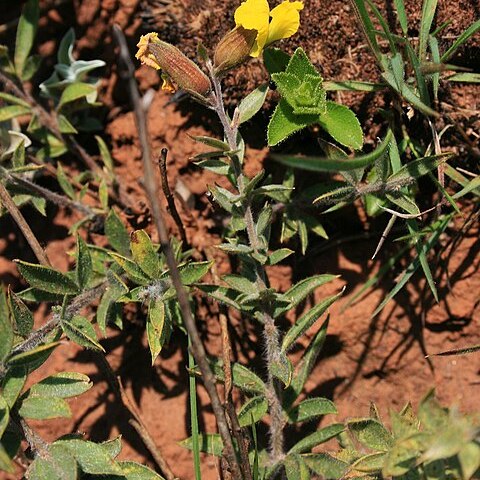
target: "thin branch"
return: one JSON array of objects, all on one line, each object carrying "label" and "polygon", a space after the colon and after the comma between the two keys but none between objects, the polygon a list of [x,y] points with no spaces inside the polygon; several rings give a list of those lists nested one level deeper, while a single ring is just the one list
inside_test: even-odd
[{"label": "thin branch", "polygon": [[50,263],[48,258],[33,232],[20,211],[13,201],[10,195],[2,183],[0,181],[0,200],[14,220],[22,232],[24,236],[38,260],[41,265],[50,266]]},{"label": "thin branch", "polygon": [[148,136],[146,113],[142,105],[134,74],[134,69],[124,35],[119,26],[114,25],[113,32],[120,49],[120,58],[124,64],[125,68],[121,70],[120,75],[128,84],[129,91],[134,110],[137,128],[142,149],[142,155],[146,192],[151,205],[151,209],[160,241],[161,246],[166,258],[172,282],[177,294],[178,301],[184,323],[191,340],[191,349],[200,370],[205,387],[209,396],[218,427],[219,432],[223,442],[226,457],[235,479],[242,479],[241,469],[234,450],[232,437],[227,424],[226,416],[216,389],[215,378],[211,370],[208,359],[192,314],[188,295],[181,281],[174,253],[171,246],[159,200],[161,189],[156,177],[151,154]]},{"label": "thin branch", "polygon": [[52,191],[34,183],[27,179],[23,178],[16,174],[8,173],[7,171],[6,177],[7,181],[13,184],[23,188],[59,206],[73,209],[90,216],[95,215],[95,212],[89,207],[73,200],[65,196]]},{"label": "thin branch", "polygon": [[162,185],[162,189],[168,204],[169,211],[176,224],[180,234],[184,247],[184,248],[189,249],[189,244],[183,223],[176,207],[174,197],[169,187],[167,173],[167,167],[166,163],[168,151],[166,148],[163,148],[158,162],[161,176]]}]

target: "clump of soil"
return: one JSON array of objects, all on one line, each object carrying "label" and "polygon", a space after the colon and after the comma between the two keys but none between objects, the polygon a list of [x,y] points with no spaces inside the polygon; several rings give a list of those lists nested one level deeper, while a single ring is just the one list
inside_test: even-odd
[{"label": "clump of soil", "polygon": [[[353,306],[342,310],[350,297],[375,273],[396,247],[388,243],[379,260],[369,260],[382,229],[382,221],[364,222],[361,208],[352,208],[324,219],[331,241],[314,241],[306,259],[298,253],[292,260],[268,269],[272,286],[284,291],[298,278],[325,272],[341,275],[338,280],[320,289],[310,303],[347,288],[342,300],[333,305],[328,335],[322,355],[306,387],[306,394],[333,398],[339,410],[338,420],[367,414],[370,401],[374,401],[384,415],[411,400],[414,404],[434,385],[441,400],[467,411],[477,408],[480,369],[472,357],[425,357],[429,353],[480,343],[478,294],[480,290],[478,222],[458,236],[463,220],[451,225],[433,265],[441,300],[437,305],[431,298],[420,274],[414,277],[409,285],[375,319],[370,316],[394,284],[402,265]],[[60,2],[42,1],[43,10],[37,48],[46,60],[38,76],[40,81],[48,76],[60,38],[73,25],[78,39],[76,53],[84,59],[103,58],[108,64],[102,83],[102,100],[109,109],[103,112],[106,132],[100,132],[110,144],[119,180],[128,193],[137,199],[142,210],[147,203],[141,184],[141,160],[137,132],[124,84],[118,80],[115,49],[111,34],[112,23],[119,23],[126,33],[132,52],[140,34],[155,29],[195,59],[198,39],[212,51],[217,40],[233,26],[232,14],[239,2],[234,0],[197,2],[192,0],[98,0]],[[178,333],[152,369],[144,329],[144,314],[130,311],[126,313],[125,330],[112,332],[102,341],[110,364],[137,403],[154,439],[180,478],[192,478],[192,455],[176,443],[188,436],[189,424],[185,339]],[[219,241],[223,218],[214,212],[204,195],[208,185],[220,181],[216,175],[194,168],[188,159],[204,149],[192,141],[189,135],[221,135],[217,121],[208,113],[189,103],[174,103],[166,93],[158,91],[160,81],[155,71],[140,66],[135,74],[143,93],[153,88],[154,96],[149,111],[149,127],[154,152],[166,146],[169,150],[168,174],[171,185],[184,185],[189,198],[181,210],[193,248],[204,252]],[[47,441],[69,432],[81,432],[96,441],[123,434],[124,446],[121,457],[153,464],[108,386],[106,377],[95,356],[67,343],[33,376],[38,379],[58,371],[79,371],[90,375],[95,385],[88,393],[71,402],[73,419],[33,424]],[[303,46],[326,79],[378,80],[378,72],[348,2],[310,0],[302,13],[302,31],[280,46],[290,52],[298,45]],[[444,85],[440,108],[450,113],[478,148],[480,86],[466,84]],[[50,210],[48,220],[54,227],[45,230],[44,221],[27,209],[26,214],[54,265],[66,270],[70,263],[66,252],[74,247],[67,230],[78,218],[67,212]],[[0,218],[0,281],[21,287],[12,259],[19,258],[34,261],[12,220]],[[353,107],[365,127],[367,141],[373,144],[380,130],[378,108],[390,106],[390,95],[341,93],[335,98]],[[477,0],[439,2],[437,26],[447,19],[453,19],[442,33],[443,43],[448,44],[480,15]],[[262,132],[268,118],[266,110],[247,126],[246,173],[251,176],[264,166],[273,171],[279,168],[269,163]],[[232,105],[246,92],[269,79],[260,61],[255,59],[226,77],[226,91]],[[231,319],[235,354],[240,362],[259,365],[257,332],[235,316]],[[220,331],[214,307],[202,304],[198,316],[209,354],[220,354]],[[478,69],[479,40],[474,38],[452,61]],[[202,386],[198,387],[202,431],[214,431],[214,421]],[[419,12],[418,1],[406,1],[413,37],[418,32]],[[453,134],[446,141],[462,155],[461,160],[475,165],[467,150]],[[217,478],[219,466],[206,456],[202,466],[205,479]],[[220,274],[232,268],[226,257],[213,252]],[[376,2],[393,26],[392,2]],[[18,17],[19,6],[11,4],[6,10],[6,21]],[[44,322],[48,312],[43,307],[36,312],[37,326]],[[466,202],[460,206],[467,216],[477,207]],[[79,168],[71,157],[67,157],[64,168]],[[5,39],[11,46],[14,32],[10,28]],[[143,220],[148,231],[154,233],[147,216]],[[452,250],[447,242],[458,237],[459,241]],[[300,148],[294,138],[287,148]],[[95,144],[90,137],[85,138],[88,147]],[[426,136],[420,129],[414,138]]]}]

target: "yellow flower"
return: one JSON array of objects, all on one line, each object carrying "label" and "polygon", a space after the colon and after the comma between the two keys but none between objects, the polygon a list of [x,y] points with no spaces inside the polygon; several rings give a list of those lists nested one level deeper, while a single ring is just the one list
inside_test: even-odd
[{"label": "yellow flower", "polygon": [[262,51],[264,47],[278,40],[290,37],[297,32],[300,24],[300,16],[299,12],[304,6],[302,1],[284,1],[270,11],[269,5],[267,0],[246,0],[239,6],[235,12],[235,19],[236,25],[248,30],[257,30],[257,36],[250,54],[253,57],[258,57]]},{"label": "yellow flower", "polygon": [[149,47],[150,43],[154,43],[159,40],[158,33],[152,32],[145,35],[142,35],[137,45],[138,51],[135,56],[135,57],[141,61],[141,63],[149,66],[157,70],[161,68],[157,62],[155,56],[149,51]]}]

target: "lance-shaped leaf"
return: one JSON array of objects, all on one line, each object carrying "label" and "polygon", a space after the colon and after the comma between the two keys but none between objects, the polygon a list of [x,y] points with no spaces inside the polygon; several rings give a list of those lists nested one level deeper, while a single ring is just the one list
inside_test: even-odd
[{"label": "lance-shaped leaf", "polygon": [[342,424],[333,424],[326,427],[322,428],[311,434],[305,437],[301,440],[294,446],[290,449],[289,453],[302,453],[307,452],[319,445],[335,437],[345,430],[345,426]]},{"label": "lance-shaped leaf", "polygon": [[358,442],[364,446],[376,451],[387,451],[393,445],[393,439],[391,434],[379,421],[372,419],[362,419],[358,420],[355,420],[348,422],[348,426],[349,430]]},{"label": "lance-shaped leaf", "polygon": [[169,338],[172,330],[171,323],[166,313],[165,303],[161,300],[154,300],[150,302],[148,313],[146,328],[147,332],[147,337],[152,359],[152,365],[153,365],[162,348]]},{"label": "lance-shaped leaf", "polygon": [[274,316],[276,318],[280,315],[297,306],[309,295],[317,288],[339,277],[338,276],[327,274],[319,274],[299,281],[286,292],[279,297],[289,303],[286,306],[275,309]]},{"label": "lance-shaped leaf", "polygon": [[247,401],[242,407],[238,413],[238,420],[241,427],[249,426],[261,420],[266,414],[268,410],[268,402],[264,396],[256,396]]},{"label": "lance-shaped leaf", "polygon": [[61,108],[67,104],[83,98],[91,96],[92,94],[96,94],[97,90],[95,86],[90,84],[80,82],[76,82],[67,86],[63,92],[59,101],[58,108]]},{"label": "lance-shaped leaf", "polygon": [[337,410],[333,402],[325,398],[310,398],[305,400],[287,412],[289,423],[294,423],[310,421],[324,415],[337,413]]},{"label": "lance-shaped leaf", "polygon": [[19,105],[9,105],[4,107],[0,108],[0,122],[8,121],[19,116],[25,115],[31,113],[31,108]]},{"label": "lance-shaped leaf", "polygon": [[30,387],[28,394],[30,398],[35,396],[44,397],[69,398],[80,395],[90,389],[93,385],[88,376],[75,372],[61,372],[43,379]]},{"label": "lance-shaped leaf", "polygon": [[122,472],[122,478],[124,477],[128,480],[164,480],[164,477],[163,477],[147,467],[147,466],[131,461],[124,461],[120,462],[117,462],[117,466],[119,466]]},{"label": "lance-shaped leaf", "polygon": [[75,282],[71,278],[64,274],[51,268],[36,264],[25,262],[21,260],[15,260],[16,263],[21,274],[31,286],[50,293],[67,295],[65,294],[74,294],[78,293],[79,289]]},{"label": "lance-shaped leaf", "polygon": [[[257,394],[264,394],[265,390],[265,384],[258,376],[246,367],[236,362],[232,364],[232,379],[235,386],[244,391]],[[210,362],[213,372],[217,379],[223,382],[224,378],[223,363],[221,359],[216,358],[212,358]]]},{"label": "lance-shaped leaf", "polygon": [[69,450],[59,445],[52,444],[48,448],[48,457],[38,456],[34,460],[29,467],[25,477],[31,480],[43,480],[48,478],[50,480],[77,480],[78,476],[78,467],[74,457]]},{"label": "lance-shaped leaf", "polygon": [[332,171],[337,172],[354,170],[372,165],[376,160],[386,153],[393,135],[391,130],[389,129],[385,137],[378,147],[373,151],[367,154],[355,156],[354,158],[343,159],[323,157],[295,157],[284,155],[272,155],[273,159],[287,166],[315,172],[325,172]]},{"label": "lance-shaped leaf", "polygon": [[61,342],[53,342],[51,343],[43,344],[33,349],[23,352],[14,355],[8,359],[8,365],[18,367],[32,367],[30,366],[43,363],[48,357],[51,353]]},{"label": "lance-shaped leaf", "polygon": [[310,471],[302,456],[298,454],[291,454],[286,457],[284,461],[285,472],[286,474],[287,480],[310,480],[311,478]]},{"label": "lance-shaped leaf", "polygon": [[316,335],[310,343],[299,364],[290,386],[285,390],[283,404],[284,408],[288,410],[293,403],[299,396],[303,388],[308,377],[312,371],[319,353],[324,343],[329,319],[327,318]]},{"label": "lance-shaped leaf", "polygon": [[2,396],[5,401],[10,408],[12,408],[19,396],[25,384],[27,376],[27,370],[23,367],[9,367],[5,375],[0,384],[2,391]]},{"label": "lance-shaped leaf", "polygon": [[[223,445],[220,434],[198,434],[198,443],[200,447],[200,451],[214,456],[221,457],[223,449]],[[179,441],[179,445],[189,450],[193,450],[193,441],[192,437],[190,437],[180,442]]]},{"label": "lance-shaped leaf", "polygon": [[444,153],[421,158],[408,163],[402,167],[399,171],[393,174],[387,179],[387,183],[400,182],[409,179],[416,179],[428,173],[443,163],[449,158],[452,157],[452,153]]},{"label": "lance-shaped leaf", "polygon": [[0,395],[0,438],[2,437],[8,425],[10,417],[9,406],[6,401],[2,395]]},{"label": "lance-shaped leaf", "polygon": [[16,36],[14,60],[15,68],[17,75],[22,78],[26,61],[31,51],[38,26],[39,12],[39,0],[28,0],[25,4],[18,24]]},{"label": "lance-shaped leaf", "polygon": [[326,453],[316,453],[318,454],[302,455],[304,460],[312,471],[319,475],[326,480],[335,480],[344,478],[344,475],[349,467],[348,463],[338,459]]},{"label": "lance-shaped leaf", "polygon": [[105,352],[104,348],[98,343],[94,327],[92,325],[84,316],[76,315],[69,319],[62,319],[61,325],[63,330],[69,339],[73,341],[79,345],[89,349],[99,350]]},{"label": "lance-shaped leaf", "polygon": [[137,263],[127,257],[114,252],[109,252],[111,256],[119,266],[123,269],[130,280],[137,284],[142,285],[147,285],[150,281],[150,279],[139,266]]},{"label": "lance-shaped leaf", "polygon": [[95,443],[78,439],[66,439],[62,440],[58,440],[51,445],[60,446],[68,450],[73,457],[74,457],[80,468],[85,474],[98,475],[121,475],[122,473],[120,468],[105,450],[102,446]]},{"label": "lance-shaped leaf", "polygon": [[14,337],[14,331],[9,312],[6,296],[4,290],[0,286],[0,337],[2,340],[0,343],[0,363],[4,361],[9,354],[13,345]]},{"label": "lance-shaped leaf", "polygon": [[88,248],[84,240],[79,236],[77,236],[77,249],[76,253],[77,257],[76,270],[76,279],[80,289],[84,289],[86,287],[92,273],[92,259]]},{"label": "lance-shaped leaf", "polygon": [[273,376],[280,380],[284,385],[286,389],[291,383],[292,378],[293,374],[293,366],[291,362],[288,358],[285,352],[281,351],[276,357],[270,364],[269,368]]},{"label": "lance-shaped leaf", "polygon": [[268,90],[268,84],[264,84],[258,87],[245,97],[240,103],[238,107],[239,114],[238,119],[238,123],[241,124],[249,120],[261,109],[266,97]]},{"label": "lance-shaped leaf", "polygon": [[20,400],[20,406],[18,411],[21,416],[25,418],[40,420],[44,420],[63,417],[68,419],[71,415],[71,411],[67,403],[63,398],[53,397],[29,396],[28,393]]},{"label": "lance-shaped leaf", "polygon": [[158,254],[148,234],[143,229],[132,232],[130,246],[132,254],[132,258],[148,277],[156,279],[161,270],[161,266]]},{"label": "lance-shaped leaf", "polygon": [[105,221],[105,233],[109,241],[111,246],[118,252],[122,255],[128,257],[130,254],[130,237],[124,225],[119,217],[116,212],[112,209],[109,213]]},{"label": "lance-shaped leaf", "polygon": [[338,294],[327,298],[323,300],[310,309],[309,311],[300,317],[285,335],[282,342],[281,349],[284,352],[288,351],[302,334],[303,335],[338,298],[342,295],[343,291]]}]

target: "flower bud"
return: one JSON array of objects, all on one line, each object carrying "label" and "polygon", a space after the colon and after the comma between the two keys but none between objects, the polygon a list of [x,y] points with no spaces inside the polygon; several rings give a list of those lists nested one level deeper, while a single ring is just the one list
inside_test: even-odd
[{"label": "flower bud", "polygon": [[195,96],[204,98],[212,88],[210,80],[200,69],[197,65],[183,54],[179,49],[168,43],[161,41],[156,33],[151,33],[142,36],[137,46],[139,49],[136,56],[142,63],[163,71],[162,77],[164,81],[164,85],[172,85],[166,81],[165,75],[175,83],[178,87],[187,91]]},{"label": "flower bud", "polygon": [[226,34],[220,41],[216,48],[214,55],[214,62],[215,72],[219,74],[223,73],[246,60],[249,56],[254,44],[257,34],[256,30],[247,30],[240,25]]}]

